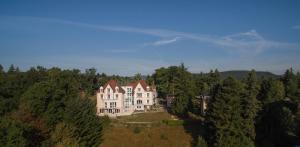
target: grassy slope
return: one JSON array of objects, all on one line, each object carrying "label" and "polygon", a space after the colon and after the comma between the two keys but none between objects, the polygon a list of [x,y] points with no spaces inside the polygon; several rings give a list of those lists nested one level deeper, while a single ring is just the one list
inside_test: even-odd
[{"label": "grassy slope", "polygon": [[[193,141],[193,137],[186,131],[185,127],[181,125],[175,126],[169,126],[162,123],[162,120],[168,120],[172,119],[171,115],[165,112],[158,113],[151,113],[139,114],[131,116],[122,117],[117,119],[114,119],[109,127],[105,129],[103,136],[103,142],[100,146],[109,147],[142,147],[140,146],[147,147],[164,147],[162,146],[183,147],[190,146],[191,142]],[[127,122],[153,122],[150,124],[127,124]],[[140,132],[135,132],[135,128],[139,128]]]}]

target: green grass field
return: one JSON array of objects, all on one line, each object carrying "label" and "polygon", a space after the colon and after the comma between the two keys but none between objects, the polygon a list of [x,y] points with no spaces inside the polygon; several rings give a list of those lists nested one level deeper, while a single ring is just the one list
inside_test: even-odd
[{"label": "green grass field", "polygon": [[174,120],[174,117],[166,112],[159,112],[155,113],[147,113],[137,114],[129,116],[125,116],[113,119],[110,125],[106,127],[103,133],[103,142],[100,146],[109,147],[188,147],[192,145],[194,135],[198,133],[202,130],[196,123],[183,123],[182,124],[183,120]]}]

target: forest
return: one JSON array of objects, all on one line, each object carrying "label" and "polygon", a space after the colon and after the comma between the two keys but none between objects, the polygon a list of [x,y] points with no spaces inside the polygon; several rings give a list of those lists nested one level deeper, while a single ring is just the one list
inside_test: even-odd
[{"label": "forest", "polygon": [[[240,78],[229,76],[224,77],[216,68],[208,73],[192,73],[182,64],[178,66],[163,67],[155,70],[152,75],[144,76],[137,74],[132,77],[128,77],[98,73],[95,68],[87,69],[83,72],[77,69],[62,69],[55,67],[49,69],[39,66],[33,67],[26,71],[20,71],[18,67],[11,65],[6,71],[0,64],[0,146],[88,146],[101,146],[103,129],[110,123],[109,117],[96,117],[95,100],[91,98],[99,86],[104,84],[111,79],[116,79],[120,84],[144,78],[149,84],[155,83],[160,98],[164,98],[168,95],[175,95],[175,100],[170,110],[171,113],[181,118],[188,118],[191,114],[205,118],[201,124],[205,127],[205,132],[199,135],[196,145],[200,147],[209,146],[256,146],[260,147],[271,146],[294,146],[300,144],[300,74],[294,72],[292,68],[287,70],[282,76],[257,76],[256,71],[247,72],[247,76]],[[201,95],[211,95],[208,105],[208,109],[205,116],[200,111],[200,100],[195,97]]]}]

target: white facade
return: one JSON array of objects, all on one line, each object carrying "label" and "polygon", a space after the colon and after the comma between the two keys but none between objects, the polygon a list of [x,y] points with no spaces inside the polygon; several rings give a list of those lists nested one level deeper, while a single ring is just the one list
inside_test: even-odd
[{"label": "white facade", "polygon": [[131,115],[134,111],[144,111],[151,108],[151,106],[155,104],[155,100],[157,95],[155,87],[147,85],[145,81],[141,80],[134,83],[131,83],[125,86],[119,86],[116,81],[112,80],[111,80],[103,86],[101,86],[97,92],[97,115],[101,116],[105,115],[112,116]]}]

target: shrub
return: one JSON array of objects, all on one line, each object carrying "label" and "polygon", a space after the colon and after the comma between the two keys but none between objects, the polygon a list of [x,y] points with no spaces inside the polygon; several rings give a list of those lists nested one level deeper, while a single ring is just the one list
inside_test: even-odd
[{"label": "shrub", "polygon": [[133,131],[136,135],[137,134],[141,132],[141,129],[139,127],[135,127]]},{"label": "shrub", "polygon": [[109,126],[111,122],[110,118],[106,115],[102,117],[100,117],[102,124],[103,127],[108,127]]},{"label": "shrub", "polygon": [[168,138],[163,134],[161,134],[160,137],[162,140],[167,140]]},{"label": "shrub", "polygon": [[181,126],[185,124],[185,121],[183,120],[163,120],[162,122],[167,125],[172,126]]},{"label": "shrub", "polygon": [[207,143],[206,142],[201,136],[199,136],[197,141],[197,145],[195,146],[200,147],[207,147]]}]

